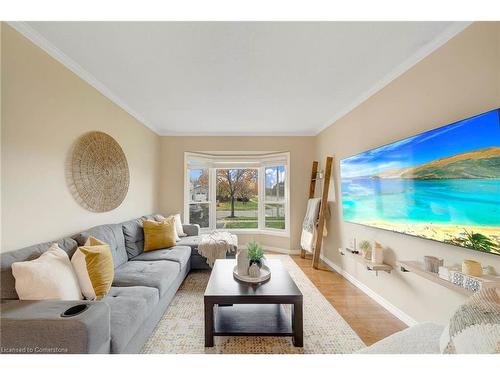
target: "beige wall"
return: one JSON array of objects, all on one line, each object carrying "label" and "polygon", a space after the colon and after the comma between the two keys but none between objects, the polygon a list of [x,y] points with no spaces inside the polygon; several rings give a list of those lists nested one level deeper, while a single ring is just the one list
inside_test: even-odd
[{"label": "beige wall", "polygon": [[[500,23],[475,23],[397,79],[318,135],[316,139],[317,157],[322,161],[327,153],[336,156],[335,172],[338,192],[338,163],[339,159],[486,111],[500,106]],[[422,260],[423,255],[433,255],[443,257],[447,263],[460,263],[465,258],[472,258],[493,266],[500,274],[500,257],[467,250],[426,240],[343,222],[339,210],[335,208],[334,218],[330,223],[330,233],[324,247],[325,256],[401,310],[418,321],[427,320],[445,322],[450,311],[465,299],[461,295],[422,279],[410,273],[404,275],[399,271],[389,274],[381,273],[378,277],[353,261],[350,255],[340,256],[336,250],[341,246],[346,246],[350,237],[379,241],[388,247],[387,255],[391,264],[395,264],[396,260]]]},{"label": "beige wall", "polygon": [[314,137],[161,137],[161,158],[160,209],[164,214],[183,212],[183,204],[184,152],[209,151],[269,151],[290,152],[290,200],[291,204],[290,211],[291,238],[262,235],[255,236],[251,235],[245,236],[239,235],[239,242],[243,244],[254,239],[269,247],[274,247],[286,249],[298,249],[300,241],[300,228],[305,211],[308,193],[311,164],[314,152]]},{"label": "beige wall", "polygon": [[[7,25],[3,24],[2,37],[2,137],[1,141],[2,173],[2,252],[62,237],[98,224],[118,222],[155,211],[158,202],[160,138],[66,68]],[[130,187],[124,202],[115,210],[105,213],[92,213],[79,206],[72,196],[65,181],[65,164],[70,148],[79,136],[91,130],[100,130],[113,136],[122,147],[127,157],[130,170]]]}]

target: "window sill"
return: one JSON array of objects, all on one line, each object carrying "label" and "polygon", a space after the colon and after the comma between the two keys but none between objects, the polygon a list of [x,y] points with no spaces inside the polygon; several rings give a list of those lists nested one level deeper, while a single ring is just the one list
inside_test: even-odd
[{"label": "window sill", "polygon": [[[214,231],[221,232],[228,232],[233,234],[258,235],[266,235],[280,237],[290,237],[290,233],[288,231],[270,230],[248,229],[217,229]],[[207,229],[201,229],[200,233],[204,234],[213,232],[213,230]]]}]

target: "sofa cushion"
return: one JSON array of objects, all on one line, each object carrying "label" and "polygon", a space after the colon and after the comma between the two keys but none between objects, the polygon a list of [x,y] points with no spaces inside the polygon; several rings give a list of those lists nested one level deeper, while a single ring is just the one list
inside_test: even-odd
[{"label": "sofa cushion", "polygon": [[159,294],[157,289],[143,286],[124,287],[112,287],[109,293],[103,300],[109,305],[111,312],[110,326],[111,332],[111,353],[117,353],[122,352],[132,338],[141,327],[144,322],[148,319],[159,300]]},{"label": "sofa cushion", "polygon": [[57,243],[59,247],[67,253],[70,258],[77,248],[77,242],[71,238],[65,238],[55,241],[53,241],[31,246],[17,250],[0,254],[0,299],[19,299],[15,289],[15,280],[13,276],[11,267],[12,263],[21,261],[34,260],[49,249],[53,243]]},{"label": "sofa cushion", "polygon": [[176,262],[163,260],[159,261],[129,261],[115,269],[115,277],[113,281],[113,286],[123,287],[130,286],[145,286],[157,288],[161,296],[168,290],[175,278],[180,272],[178,263]]},{"label": "sofa cushion", "polygon": [[183,224],[183,232],[188,236],[198,236],[200,232],[200,226],[197,224]]},{"label": "sofa cushion", "polygon": [[188,246],[190,247],[193,254],[198,254],[198,253],[197,249],[201,238],[200,236],[186,236],[188,237],[183,237],[178,241],[176,245],[179,246]]},{"label": "sofa cushion", "polygon": [[133,261],[150,261],[167,260],[179,263],[179,268],[184,268],[189,261],[191,254],[191,248],[187,246],[175,246],[170,248],[145,252],[131,259]]},{"label": "sofa cushion", "polygon": [[143,220],[155,220],[155,216],[158,214],[151,214],[149,215],[145,215],[139,218],[128,221],[121,223],[124,236],[125,246],[128,256],[128,260],[140,254],[144,251],[144,237]]},{"label": "sofa cushion", "polygon": [[125,243],[124,236],[121,224],[107,224],[94,227],[82,232],[75,236],[76,241],[78,242],[79,246],[84,246],[87,240],[91,236],[109,245],[112,253],[114,266],[115,269],[126,262],[128,259],[127,252],[125,248]]},{"label": "sofa cushion", "polygon": [[124,236],[126,250],[129,258],[130,259],[139,255],[144,252],[144,240],[143,219],[135,219],[122,223],[122,228]]}]

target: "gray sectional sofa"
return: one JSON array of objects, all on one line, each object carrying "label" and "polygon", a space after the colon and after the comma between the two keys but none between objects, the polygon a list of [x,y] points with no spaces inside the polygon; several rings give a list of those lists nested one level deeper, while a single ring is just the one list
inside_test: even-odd
[{"label": "gray sectional sofa", "polygon": [[[138,353],[162,316],[188,272],[193,269],[209,269],[205,259],[198,254],[199,230],[198,225],[184,225],[184,232],[189,235],[183,238],[172,248],[143,253],[144,237],[142,223],[143,218],[153,219],[153,215],[148,215],[141,218],[118,224],[101,225],[87,230],[72,237],[32,246],[0,255],[0,296],[1,300],[0,309],[1,318],[0,347],[2,353]],[[115,277],[109,294],[102,301],[19,301],[15,288],[15,281],[12,275],[11,266],[14,262],[35,259],[44,252],[55,242],[71,256],[79,245],[83,245],[90,235],[110,244],[115,268]],[[85,311],[72,317],[60,317],[64,311],[78,304],[88,305]]]}]

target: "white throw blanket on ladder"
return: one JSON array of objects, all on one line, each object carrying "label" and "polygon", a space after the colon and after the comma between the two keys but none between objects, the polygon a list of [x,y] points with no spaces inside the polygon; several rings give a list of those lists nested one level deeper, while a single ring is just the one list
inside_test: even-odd
[{"label": "white throw blanket on ladder", "polygon": [[227,232],[211,232],[213,233],[205,234],[201,235],[200,242],[198,246],[198,253],[207,259],[207,264],[212,268],[216,259],[225,259],[227,253],[235,252],[237,250],[238,242],[237,236],[231,234]]},{"label": "white throw blanket on ladder", "polygon": [[[308,202],[306,214],[303,223],[301,237],[301,248],[308,252],[313,252],[316,240],[317,234],[317,228],[320,209],[321,203],[321,198],[310,198]],[[326,220],[329,215],[329,208],[327,205],[325,213],[325,217],[323,233],[323,237],[326,237],[327,233]]]}]

